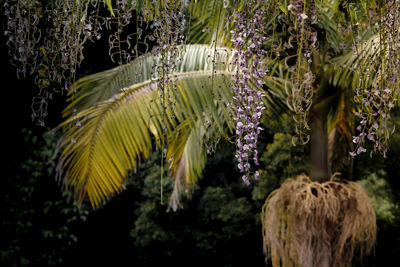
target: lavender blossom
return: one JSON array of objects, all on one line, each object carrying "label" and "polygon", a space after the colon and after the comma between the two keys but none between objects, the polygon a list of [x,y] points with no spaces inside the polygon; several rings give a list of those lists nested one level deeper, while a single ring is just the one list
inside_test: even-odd
[{"label": "lavender blossom", "polygon": [[[377,25],[381,33],[379,39],[374,46],[377,50],[376,56],[373,57],[371,63],[363,72],[359,73],[359,83],[357,87],[354,91],[355,102],[358,103],[358,110],[355,114],[358,120],[358,125],[356,129],[360,136],[367,136],[366,140],[362,138],[353,137],[353,141],[356,145],[355,149],[350,155],[356,155],[366,151],[365,147],[365,141],[370,141],[373,145],[373,151],[379,151],[385,156],[388,149],[388,140],[392,131],[393,127],[390,121],[391,111],[396,105],[399,95],[398,85],[400,52],[398,44],[400,43],[400,33],[397,26],[400,25],[400,1],[396,0],[388,0],[383,11],[383,16],[379,17],[379,22]],[[377,75],[373,82],[369,82],[371,75]]]},{"label": "lavender blossom", "polygon": [[[257,0],[250,0],[244,2],[242,10],[235,13],[234,28],[231,32],[233,45],[236,50],[233,64],[236,68],[236,73],[232,76],[234,95],[234,99],[233,104],[235,108],[236,132],[237,136],[236,147],[236,157],[238,160],[238,168],[240,172],[245,174],[241,177],[246,185],[250,184],[248,179],[251,172],[251,166],[249,160],[252,158],[255,165],[258,165],[257,140],[261,130],[260,123],[262,112],[265,109],[262,98],[264,95],[262,90],[264,82],[263,81],[264,70],[262,62],[265,53],[262,47],[265,38],[261,31],[263,23],[264,13],[262,9],[256,8]],[[258,179],[258,172],[256,172],[253,178]],[[250,80],[254,83],[255,87],[251,87]],[[254,14],[250,14],[254,10]]]}]

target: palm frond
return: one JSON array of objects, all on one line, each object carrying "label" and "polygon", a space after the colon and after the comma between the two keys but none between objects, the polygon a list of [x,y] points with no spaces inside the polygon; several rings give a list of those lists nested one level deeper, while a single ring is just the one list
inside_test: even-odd
[{"label": "palm frond", "polygon": [[[205,81],[211,93],[202,95],[207,99],[203,103],[199,102],[203,107],[203,114],[196,116],[199,120],[192,122],[186,120],[179,124],[175,130],[171,135],[171,140],[169,143],[166,157],[172,170],[173,177],[175,177],[174,189],[170,199],[170,206],[175,210],[180,204],[180,199],[182,195],[190,193],[192,185],[196,183],[201,176],[202,171],[205,165],[207,157],[207,141],[215,135],[224,137],[228,139],[229,134],[233,132],[234,126],[234,121],[230,115],[234,112],[225,104],[231,101],[232,96],[228,81],[222,75],[212,80]],[[191,113],[193,108],[189,105],[201,97],[196,90],[185,92],[181,89],[177,98],[185,101],[179,105],[184,108],[179,110]],[[217,91],[213,91],[213,87],[210,83],[215,83]],[[209,105],[216,108],[208,109]],[[181,117],[188,117],[187,115]]]},{"label": "palm frond", "polygon": [[[379,65],[379,60],[375,59],[380,56],[380,44],[379,46],[380,39],[378,34],[373,35],[368,35],[356,46],[356,50],[353,50],[339,57],[332,59],[332,63],[336,66],[333,70],[335,75],[331,75],[331,83],[336,86],[346,86],[350,79],[352,88],[358,87],[361,78],[365,87],[369,87],[373,81],[377,72],[376,70]],[[366,72],[367,68],[371,71]]]},{"label": "palm frond", "polygon": [[[160,60],[159,55],[146,55],[118,68],[81,78],[75,86],[79,89],[75,98],[71,98],[72,102],[65,112],[69,117],[60,127],[69,128],[63,137],[61,145],[63,149],[58,166],[58,178],[64,178],[66,185],[75,188],[76,192],[81,198],[87,194],[93,206],[98,206],[111,195],[121,190],[129,170],[136,168],[139,160],[148,158],[152,150],[152,138],[160,147],[162,139],[165,135],[168,148],[166,158],[170,165],[175,181],[176,189],[181,185],[192,185],[200,178],[206,161],[207,135],[216,135],[228,138],[234,128],[233,112],[227,103],[231,102],[230,76],[234,71],[231,66],[234,54],[227,48],[218,48],[217,64],[214,70],[210,53],[215,50],[206,45],[187,45],[182,55],[182,60],[177,64],[176,71],[170,75],[174,81],[170,89],[175,104],[163,111],[157,90],[157,78],[151,76],[151,66]],[[268,88],[264,102],[272,111],[275,103],[283,103],[282,87],[286,85],[283,68],[274,66],[271,70],[272,74],[278,73],[281,77],[266,76],[265,81]],[[179,205],[180,191],[175,189],[171,201],[171,206]],[[75,115],[70,111],[74,108],[79,108],[79,112]],[[278,106],[276,114],[280,114]],[[138,71],[141,75],[134,76]],[[211,125],[207,129],[206,124]]]},{"label": "palm frond", "polygon": [[232,7],[234,1],[227,1],[225,6],[224,1],[214,0],[199,0],[197,1],[191,1],[188,8],[189,16],[189,25],[188,34],[190,43],[207,44],[211,44],[213,40],[217,41],[219,46],[227,46],[230,41],[230,30],[231,24],[228,19],[230,15],[228,6]]},{"label": "palm frond", "polygon": [[[148,157],[152,150],[151,135],[159,144],[163,134],[163,117],[168,120],[166,134],[172,144],[180,144],[172,139],[178,121],[186,124],[191,133],[186,136],[185,147],[171,145],[169,154],[176,159],[172,165],[172,170],[177,170],[179,163],[185,161],[185,178],[189,181],[196,181],[199,176],[204,165],[204,161],[197,159],[197,149],[193,149],[194,140],[198,135],[195,130],[207,120],[211,121],[219,132],[225,133],[233,128],[230,115],[231,109],[225,103],[229,102],[232,96],[229,87],[229,74],[228,67],[230,60],[230,56],[228,52],[219,58],[218,70],[212,71],[212,67],[207,60],[208,46],[188,46],[180,66],[173,75],[175,82],[173,92],[175,101],[175,105],[168,107],[166,112],[162,111],[157,91],[157,80],[149,80],[126,87],[108,100],[91,104],[92,105],[66,120],[60,127],[72,126],[65,134],[61,145],[64,149],[60,158],[58,168],[60,177],[64,177],[67,185],[72,186],[80,196],[88,195],[93,206],[97,206],[109,196],[121,190],[129,170],[136,167],[139,160]],[[98,74],[84,79],[86,83],[85,94],[90,96],[91,90],[98,91],[97,87],[100,83],[100,90],[107,90],[100,81],[109,81],[111,76]],[[146,55],[140,62],[150,62]],[[120,81],[117,75],[111,78],[115,81]],[[129,68],[135,69],[134,65]]]},{"label": "palm frond", "polygon": [[[153,67],[161,62],[161,57],[150,53],[137,58],[130,63],[105,71],[93,74],[80,79],[72,86],[76,89],[77,93],[73,95],[69,98],[70,103],[64,112],[64,117],[70,116],[74,109],[79,112],[89,107],[98,102],[105,101],[121,90],[134,84],[142,83],[157,78],[157,73],[153,73]],[[214,49],[206,45],[186,45],[183,50],[181,61],[176,63],[176,72],[181,73],[202,70],[212,70],[213,66],[211,56],[214,55]],[[222,70],[227,69],[228,63],[232,56],[228,49],[218,47],[218,63],[215,70]]]},{"label": "palm frond", "polygon": [[170,200],[170,206],[174,211],[179,207],[181,207],[181,197],[184,195],[189,195],[191,191],[192,186],[201,175],[201,174],[206,162],[206,150],[203,141],[205,137],[205,126],[198,121],[197,127],[191,127],[188,123],[183,123],[178,126],[176,138],[168,145],[167,157],[166,156],[172,170],[173,175],[175,178],[173,191]]},{"label": "palm frond", "polygon": [[[231,36],[230,32],[233,26],[233,22],[232,20],[234,12],[243,8],[243,1],[239,0],[238,1],[230,0],[225,1],[215,0],[198,0],[189,2],[188,11],[189,16],[188,39],[188,43],[206,44],[210,44],[214,41],[217,46],[224,46],[231,47]],[[255,5],[253,12],[259,8],[263,8],[268,4],[261,1]]]}]

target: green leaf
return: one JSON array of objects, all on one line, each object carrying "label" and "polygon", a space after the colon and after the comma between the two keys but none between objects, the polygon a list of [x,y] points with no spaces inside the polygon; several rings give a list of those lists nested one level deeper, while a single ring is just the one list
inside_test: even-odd
[{"label": "green leaf", "polygon": [[279,2],[278,4],[281,11],[287,15],[288,11],[287,4],[287,0],[283,1],[285,2]]},{"label": "green leaf", "polygon": [[114,12],[113,11],[112,4],[111,0],[104,0],[109,10],[113,17],[114,16],[115,16]]},{"label": "green leaf", "polygon": [[[197,149],[192,145],[199,142],[199,125],[204,125],[206,119],[212,122],[215,129],[221,133],[225,133],[233,128],[229,107],[225,103],[229,102],[232,96],[229,87],[230,73],[227,69],[231,59],[231,53],[220,54],[219,63],[212,79],[212,66],[206,59],[210,48],[203,46],[187,46],[182,62],[175,73],[171,74],[174,78],[175,91],[171,88],[176,104],[163,112],[156,88],[157,80],[148,80],[128,86],[121,92],[117,86],[113,89],[118,92],[109,99],[101,102],[92,102],[92,105],[66,120],[61,127],[73,124],[63,137],[61,145],[64,149],[58,164],[58,175],[65,178],[67,185],[75,187],[76,193],[82,197],[87,194],[93,206],[97,206],[111,195],[123,189],[124,181],[130,169],[135,168],[140,160],[148,158],[152,150],[151,135],[153,135],[159,145],[163,135],[162,126],[162,120],[166,119],[168,123],[166,131],[167,139],[176,146],[171,145],[168,156],[176,158],[171,168],[178,170],[179,163],[185,161],[185,180],[194,182],[199,176],[204,165],[201,160],[197,159]],[[84,92],[86,96],[92,94],[88,87],[97,92],[103,90],[108,92],[109,88],[102,87],[103,82],[111,79],[108,75],[95,74],[96,79],[84,78],[86,86]],[[182,142],[190,145],[183,146],[178,142],[174,141],[176,120],[186,125],[188,133],[181,136]],[[137,60],[136,64],[146,62],[157,62],[160,56],[154,55],[151,61]],[[82,98],[78,97],[69,109],[73,106],[79,104]],[[100,99],[96,93],[95,100]],[[78,126],[75,121],[81,122]]]}]

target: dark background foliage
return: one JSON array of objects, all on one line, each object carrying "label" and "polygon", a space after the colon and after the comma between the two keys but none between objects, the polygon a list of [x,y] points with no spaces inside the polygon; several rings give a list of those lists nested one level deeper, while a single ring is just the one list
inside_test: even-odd
[{"label": "dark background foliage", "polygon": [[[51,159],[58,135],[46,133],[35,135],[31,130],[21,129],[15,153],[16,169],[2,179],[1,209],[1,243],[0,247],[2,266],[74,266],[78,264],[109,264],[113,266],[158,266],[162,264],[180,266],[202,266],[213,263],[217,266],[264,266],[259,212],[266,196],[286,178],[307,170],[308,154],[307,147],[293,147],[290,141],[291,135],[285,130],[290,128],[283,123],[268,121],[264,124],[268,127],[263,136],[262,168],[260,180],[249,187],[243,185],[235,168],[233,145],[221,143],[216,153],[211,155],[202,179],[190,199],[184,200],[184,208],[176,212],[168,211],[166,206],[160,204],[160,157],[157,151],[136,172],[131,174],[125,191],[97,210],[91,210],[87,202],[79,209],[68,193],[64,192],[54,180],[54,163]],[[362,181],[375,184],[369,193],[377,206],[378,222],[378,240],[375,254],[364,259],[364,266],[377,266],[394,261],[399,251],[398,212],[397,208],[399,196],[396,186],[398,174],[396,166],[399,150],[400,139],[395,135],[390,156],[386,161],[377,157],[372,160],[368,158],[356,159],[356,176],[370,178]],[[164,179],[164,198],[172,191],[172,179]]]},{"label": "dark background foliage", "polygon": [[[308,146],[293,146],[291,142],[292,127],[291,116],[283,115],[280,119],[265,117],[263,123],[266,128],[260,140],[261,170],[260,180],[247,188],[242,182],[236,168],[233,145],[221,141],[216,152],[210,156],[202,178],[190,199],[184,200],[184,207],[176,212],[167,211],[167,205],[160,205],[160,155],[156,150],[149,160],[143,163],[139,169],[128,178],[127,189],[97,210],[92,210],[86,202],[80,208],[55,180],[55,162],[52,158],[59,135],[48,132],[61,121],[61,111],[64,106],[65,96],[59,95],[50,103],[46,129],[35,125],[30,120],[30,109],[31,99],[35,94],[33,81],[29,78],[17,81],[13,67],[9,65],[7,51],[1,39],[2,85],[2,153],[5,158],[0,187],[0,266],[45,266],[49,265],[66,266],[106,264],[114,266],[203,266],[207,264],[218,266],[264,266],[264,257],[262,251],[260,212],[266,196],[280,185],[283,180],[308,170]],[[366,186],[378,215],[378,240],[375,254],[363,259],[363,265],[357,261],[356,266],[393,266],[400,252],[399,213],[398,207],[400,199],[398,161],[400,157],[400,138],[397,133],[392,139],[390,152],[386,160],[376,154],[372,160],[367,156],[361,156],[354,161],[354,176]],[[107,56],[107,47],[100,45],[87,47],[85,64],[81,68],[81,75],[110,68],[111,64]],[[172,191],[172,179],[164,179],[164,199]],[[346,166],[337,170],[347,174]]]}]

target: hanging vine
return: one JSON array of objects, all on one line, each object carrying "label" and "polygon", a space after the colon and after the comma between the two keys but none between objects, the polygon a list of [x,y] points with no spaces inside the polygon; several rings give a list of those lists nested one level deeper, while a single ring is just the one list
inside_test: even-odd
[{"label": "hanging vine", "polygon": [[397,103],[399,95],[399,72],[400,52],[399,48],[400,38],[400,2],[395,0],[385,1],[387,2],[383,5],[370,10],[374,14],[375,28],[379,36],[371,40],[372,45],[379,50],[377,54],[372,56],[370,64],[366,69],[361,71],[358,85],[355,91],[355,102],[359,105],[355,114],[358,121],[358,126],[356,127],[357,135],[353,137],[353,141],[356,145],[355,150],[349,153],[353,157],[367,151],[366,144],[367,140],[374,145],[370,153],[378,151],[385,156],[388,151],[388,142],[390,135],[394,130],[394,126],[390,120],[391,112]]},{"label": "hanging vine", "polygon": [[39,26],[40,19],[43,15],[43,11],[42,4],[38,1],[29,1],[7,0],[4,4],[4,10],[7,20],[6,25],[6,29],[4,33],[6,37],[6,43],[9,48],[10,60],[12,65],[16,66],[16,73],[18,78],[25,78],[27,74],[32,74],[37,68],[37,59],[39,55],[39,51],[37,45],[41,38],[42,32]]},{"label": "hanging vine", "polygon": [[181,54],[183,50],[184,39],[185,17],[184,15],[185,1],[177,0],[167,0],[163,1],[152,1],[153,8],[145,10],[145,14],[153,18],[153,33],[148,37],[158,42],[152,51],[156,57],[162,57],[153,64],[153,73],[152,78],[156,85],[159,98],[159,102],[161,106],[161,114],[155,114],[152,116],[161,116],[161,120],[162,134],[159,138],[161,149],[161,183],[160,187],[161,195],[161,203],[163,203],[163,188],[164,160],[168,146],[166,133],[171,123],[175,118],[173,117],[168,117],[168,110],[174,108],[175,102],[173,90],[176,90],[174,81],[177,79],[172,75],[176,71],[177,65],[181,60]]},{"label": "hanging vine", "polygon": [[132,3],[128,1],[124,0],[116,0],[115,6],[117,7],[114,11],[115,16],[111,17],[107,17],[105,20],[107,29],[111,29],[115,25],[115,29],[109,36],[109,54],[113,62],[116,62],[120,65],[130,62],[132,57],[135,53],[133,52],[134,48],[131,44],[131,40],[136,33],[132,32],[125,33],[124,31],[126,26],[128,26],[131,22],[133,17],[133,13],[135,9]]},{"label": "hanging vine", "polygon": [[[103,36],[101,32],[107,29],[111,30],[111,25],[116,23],[116,31],[109,36],[110,50],[110,56],[113,61],[121,64],[131,61],[132,55],[137,56],[137,50],[132,47],[131,37],[140,33],[131,33],[123,41],[121,37],[124,27],[130,23],[133,15],[134,5],[137,1],[120,0],[116,2],[115,14],[109,0],[85,0],[69,1],[55,0],[51,1],[19,0],[5,0],[4,7],[4,13],[7,19],[5,35],[7,39],[11,63],[15,66],[18,78],[25,78],[28,74],[33,77],[38,87],[37,96],[32,99],[32,118],[40,125],[45,125],[44,119],[47,115],[48,101],[53,98],[54,93],[66,93],[73,94],[75,90],[72,86],[76,79],[76,73],[84,58],[83,51],[85,43],[89,40],[95,42]],[[103,3],[109,11],[109,16],[105,17],[100,15],[100,10]]]},{"label": "hanging vine", "polygon": [[311,70],[312,56],[312,51],[317,45],[317,32],[313,30],[311,26],[317,23],[318,15],[314,0],[293,0],[287,7],[289,17],[292,24],[288,30],[290,34],[287,47],[291,49],[296,42],[296,62],[291,68],[293,73],[292,86],[287,101],[288,107],[292,110],[295,123],[296,133],[292,140],[294,144],[304,144],[308,142],[310,137],[309,132],[310,128],[309,123],[309,111],[312,105],[314,91],[313,84],[315,76]]}]

